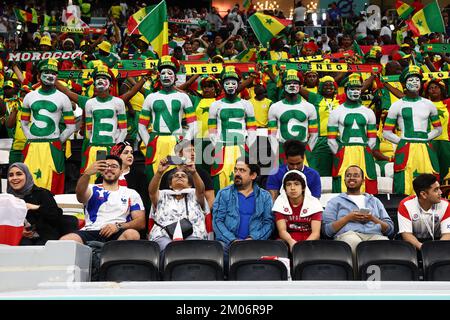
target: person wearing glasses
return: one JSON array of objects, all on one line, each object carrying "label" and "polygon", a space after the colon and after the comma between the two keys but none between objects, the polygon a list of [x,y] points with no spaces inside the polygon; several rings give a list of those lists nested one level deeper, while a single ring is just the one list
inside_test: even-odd
[{"label": "person wearing glasses", "polygon": [[[105,160],[100,160],[93,163],[86,169],[83,175],[79,179],[76,188],[76,192],[77,200],[85,205],[85,226],[80,230],[61,237],[60,240],[73,240],[85,244],[90,241],[94,241],[105,242],[113,240],[139,240],[140,236],[139,231],[145,229],[145,217],[144,206],[140,196],[136,191],[127,187],[119,185],[119,179],[122,174],[122,159],[114,155],[108,155]],[[90,177],[98,173],[103,176],[103,184],[89,184]]]},{"label": "person wearing glasses", "polygon": [[322,225],[326,236],[345,242],[349,244],[354,255],[357,246],[361,241],[376,240],[388,240],[388,236],[394,235],[394,226],[393,222],[386,211],[381,201],[377,198],[370,194],[361,192],[361,187],[364,180],[364,172],[359,166],[351,165],[346,170],[344,176],[344,181],[347,189],[346,193],[342,193],[328,201],[323,214],[323,221]]}]

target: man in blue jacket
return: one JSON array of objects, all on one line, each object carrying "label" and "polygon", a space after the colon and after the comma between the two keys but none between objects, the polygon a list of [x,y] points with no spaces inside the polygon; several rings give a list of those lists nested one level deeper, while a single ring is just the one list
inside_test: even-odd
[{"label": "man in blue jacket", "polygon": [[270,193],[256,185],[255,180],[261,171],[257,164],[250,164],[249,158],[237,160],[234,170],[234,184],[224,188],[218,192],[213,207],[213,228],[215,233],[216,239],[222,242],[224,246],[225,260],[227,260],[229,247],[234,241],[245,240],[264,240],[270,237],[274,228],[274,217],[272,213],[272,199]]},{"label": "man in blue jacket", "polygon": [[357,246],[361,241],[374,240],[388,240],[388,237],[394,233],[394,227],[393,222],[389,216],[380,200],[369,194],[365,193],[361,193],[361,187],[364,180],[364,173],[362,169],[355,165],[347,167],[344,178],[347,189],[347,193],[342,193],[328,202],[323,213],[323,223],[324,231],[326,235],[345,242],[350,245],[354,254]]}]

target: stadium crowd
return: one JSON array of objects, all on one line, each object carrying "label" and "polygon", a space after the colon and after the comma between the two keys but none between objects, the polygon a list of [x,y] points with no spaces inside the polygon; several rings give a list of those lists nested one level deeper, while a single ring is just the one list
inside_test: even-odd
[{"label": "stadium crowd", "polygon": [[[242,240],[282,239],[292,248],[297,241],[333,238],[349,243],[353,250],[360,241],[394,238],[394,218],[402,237],[419,249],[424,239],[446,239],[450,234],[450,209],[446,200],[450,179],[450,74],[450,50],[444,46],[450,39],[449,10],[441,10],[446,32],[415,35],[400,18],[381,17],[379,28],[370,27],[367,12],[343,18],[336,5],[331,5],[321,27],[315,27],[309,14],[299,18],[270,39],[268,46],[261,44],[248,22],[256,11],[252,6],[247,10],[237,5],[222,16],[215,10],[168,7],[168,54],[159,56],[145,36],[128,31],[130,16],[149,4],[116,2],[108,9],[99,3],[79,0],[80,18],[88,24],[95,16],[108,16],[105,26],[82,34],[63,29],[62,10],[28,1],[20,7],[4,5],[0,13],[0,137],[13,139],[7,173],[7,192],[26,201],[29,209],[21,244],[41,244],[52,239],[74,240],[79,242],[147,239],[158,242],[162,251],[174,239],[207,239],[213,237],[222,242],[226,253],[231,243]],[[61,213],[52,199],[52,194],[74,193],[85,208],[84,228],[66,234],[56,231]],[[377,179],[382,176],[393,178],[393,194],[405,195],[396,217],[390,217],[379,199]],[[65,166],[77,142],[82,142],[80,171],[74,190],[65,183]],[[337,195],[323,208],[320,202],[322,177],[332,177],[332,192]],[[81,52],[75,56],[45,58],[45,52]],[[186,72],[190,62],[202,66],[212,73]],[[264,11],[265,15],[285,19],[282,12]],[[207,67],[219,64],[223,69],[220,74]]]}]

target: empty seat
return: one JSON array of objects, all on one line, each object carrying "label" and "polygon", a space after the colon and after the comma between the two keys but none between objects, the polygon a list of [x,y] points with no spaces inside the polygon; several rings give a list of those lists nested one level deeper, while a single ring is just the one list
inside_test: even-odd
[{"label": "empty seat", "polygon": [[[229,274],[229,280],[261,280],[265,281],[272,280],[287,280],[287,269],[285,265],[282,261],[274,259],[275,257],[288,258],[288,248],[284,242],[275,240],[247,240],[245,241],[238,241],[231,244],[229,251],[229,263],[230,267]],[[265,256],[269,259],[261,258]]]},{"label": "empty seat", "polygon": [[100,281],[154,281],[159,279],[159,268],[160,248],[156,242],[144,240],[131,240],[129,241],[112,241],[105,243],[102,250],[100,264],[99,277]]},{"label": "empty seat", "polygon": [[377,240],[375,241],[363,241],[356,247],[356,255],[359,279],[364,280],[399,281],[414,281],[418,280],[418,272],[417,253],[415,247],[411,244],[405,241],[395,240]]},{"label": "empty seat", "polygon": [[294,245],[292,254],[293,258],[293,265],[292,280],[353,280],[353,269],[352,254],[350,246],[346,243],[342,241],[332,240],[316,240],[312,241],[304,241],[298,242]]},{"label": "empty seat", "polygon": [[375,194],[377,195],[373,195],[378,198],[383,204],[388,214],[394,223],[394,233],[395,235],[398,231],[398,223],[397,214],[399,205],[401,201],[407,197],[407,195],[391,194]]},{"label": "empty seat", "polygon": [[205,281],[224,280],[223,269],[223,248],[219,241],[205,240],[187,240],[185,241],[177,241],[169,243],[165,250],[164,259],[164,280],[181,281]]},{"label": "empty seat", "polygon": [[424,279],[430,281],[450,281],[450,241],[441,240],[437,241],[428,241],[424,242],[421,248],[422,258],[424,270]]}]

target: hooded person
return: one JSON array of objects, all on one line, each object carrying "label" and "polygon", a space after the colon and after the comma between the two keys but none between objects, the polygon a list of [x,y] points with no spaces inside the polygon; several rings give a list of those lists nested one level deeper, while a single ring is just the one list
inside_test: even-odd
[{"label": "hooded person", "polygon": [[347,97],[345,102],[330,112],[327,128],[328,132],[328,143],[330,148],[334,155],[332,172],[333,182],[333,193],[346,192],[346,187],[345,182],[342,178],[346,169],[352,165],[357,165],[365,172],[365,183],[363,186],[363,192],[374,194],[378,193],[377,182],[377,176],[375,168],[375,162],[372,153],[376,143],[376,118],[374,112],[361,104],[361,99],[362,80],[359,74],[354,73],[349,77],[345,87]]},{"label": "hooded person", "polygon": [[[175,146],[184,139],[191,140],[195,137],[197,126],[194,108],[192,102],[187,94],[179,91],[175,90],[176,74],[179,70],[179,62],[174,57],[168,56],[162,56],[158,63],[159,79],[162,89],[156,92],[150,94],[145,98],[139,118],[139,133],[146,147],[145,161],[147,178],[150,181],[157,169],[161,160],[172,154]],[[184,130],[182,124],[183,117],[185,118],[188,129]]]},{"label": "hooded person", "polygon": [[225,97],[212,103],[209,112],[208,124],[210,140],[215,149],[215,158],[211,169],[215,190],[216,192],[221,189],[231,184],[233,180],[234,165],[236,161],[243,153],[246,145],[250,148],[256,140],[256,124],[253,107],[251,103],[238,97],[238,90],[240,78],[234,66],[226,66],[221,74],[221,81]]},{"label": "hooded person", "polygon": [[[439,163],[435,152],[428,143],[442,134],[442,126],[436,106],[430,100],[420,97],[419,93],[422,86],[422,80],[423,76],[420,67],[414,66],[409,66],[403,70],[400,76],[400,80],[405,89],[405,96],[391,105],[389,109],[383,130],[383,137],[389,141],[397,145],[394,158],[394,192],[400,194],[406,194],[410,195],[414,194],[412,182],[414,177],[422,173],[431,173],[438,176],[439,172]],[[401,135],[396,135],[396,128],[400,129]],[[432,127],[430,131],[430,122]]]},{"label": "hooded person", "polygon": [[320,240],[320,233],[323,209],[320,200],[312,196],[307,184],[307,180],[303,173],[297,170],[290,170],[284,175],[280,194],[275,201],[272,209],[275,216],[277,230],[279,236],[282,240],[286,241],[292,251],[293,246],[299,241],[312,240]]},{"label": "hooded person", "polygon": [[[38,89],[27,94],[24,98],[22,107],[21,124],[24,133],[28,141],[24,151],[24,162],[33,174],[36,185],[48,189],[54,194],[59,194],[64,193],[64,176],[65,158],[62,146],[75,130],[75,121],[71,102],[67,96],[55,88],[55,84],[58,72],[58,61],[53,59],[41,61],[38,65],[39,75],[42,86]],[[62,118],[66,127],[60,131],[60,124]],[[45,109],[45,117],[40,113]]]}]

